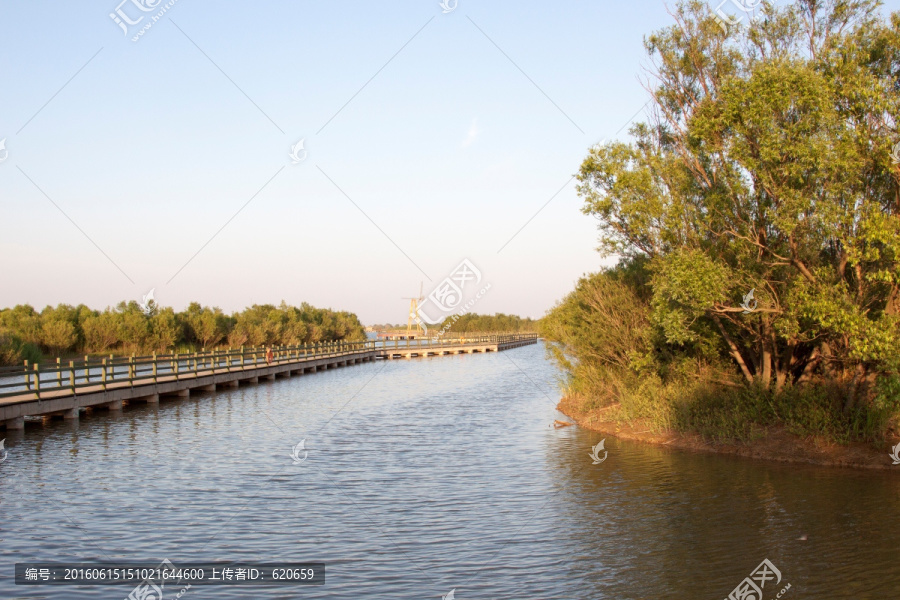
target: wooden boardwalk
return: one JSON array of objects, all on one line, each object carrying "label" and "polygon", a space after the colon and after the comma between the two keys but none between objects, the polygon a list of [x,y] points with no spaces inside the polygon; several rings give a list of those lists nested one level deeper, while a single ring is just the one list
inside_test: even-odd
[{"label": "wooden boardwalk", "polygon": [[78,419],[81,410],[94,409],[121,410],[126,403],[138,402],[155,403],[164,396],[187,397],[192,391],[212,391],[221,387],[238,387],[241,383],[255,384],[261,379],[271,380],[378,360],[501,351],[537,342],[536,333],[484,336],[436,341],[423,340],[386,342],[378,341],[331,343],[310,345],[273,347],[271,361],[267,362],[265,348],[257,348],[184,354],[120,357],[58,363],[50,367],[37,365],[0,369],[0,425],[10,429],[23,429],[26,417]]}]

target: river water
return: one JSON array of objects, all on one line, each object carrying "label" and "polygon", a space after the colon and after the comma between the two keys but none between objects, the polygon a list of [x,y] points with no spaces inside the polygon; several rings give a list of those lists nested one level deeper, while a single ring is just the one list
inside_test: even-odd
[{"label": "river water", "polygon": [[[800,599],[893,599],[900,588],[900,472],[862,472],[751,461],[606,439],[607,460],[595,466],[587,454],[603,436],[573,427],[555,429],[558,373],[538,344],[505,352],[377,362],[164,401],[158,406],[127,408],[120,417],[99,412],[74,424],[55,421],[42,428],[4,432],[8,457],[0,465],[0,598],[125,599],[131,586],[14,586],[12,565],[25,562],[162,561],[326,562],[325,586],[261,587],[192,587],[182,599],[438,599],[454,590],[455,599],[558,599],[562,600],[724,598],[766,558],[781,572],[781,582],[767,581],[762,598]],[[291,448],[304,438],[307,460],[294,465]]]}]

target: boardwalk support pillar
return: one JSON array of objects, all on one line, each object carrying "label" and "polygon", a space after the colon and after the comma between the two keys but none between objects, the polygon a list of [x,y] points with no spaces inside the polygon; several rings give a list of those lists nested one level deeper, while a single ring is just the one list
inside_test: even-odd
[{"label": "boardwalk support pillar", "polygon": [[7,430],[24,430],[25,426],[25,422],[24,417],[18,417],[6,420],[4,423]]}]

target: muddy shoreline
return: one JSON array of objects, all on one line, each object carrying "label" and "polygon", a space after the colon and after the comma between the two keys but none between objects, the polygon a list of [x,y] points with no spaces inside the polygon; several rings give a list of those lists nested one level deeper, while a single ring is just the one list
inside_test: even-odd
[{"label": "muddy shoreline", "polygon": [[[805,438],[790,433],[782,427],[769,427],[762,437],[751,442],[717,442],[706,440],[698,435],[673,432],[654,432],[636,422],[634,426],[604,418],[604,408],[588,412],[580,411],[564,397],[556,408],[580,427],[622,439],[672,447],[692,451],[737,455],[742,457],[788,463],[800,463],[824,466],[862,469],[893,470],[900,474],[900,465],[892,465],[889,446],[882,449],[867,444],[857,443],[842,445],[813,437]],[[890,444],[900,443],[900,438],[896,438]]]}]

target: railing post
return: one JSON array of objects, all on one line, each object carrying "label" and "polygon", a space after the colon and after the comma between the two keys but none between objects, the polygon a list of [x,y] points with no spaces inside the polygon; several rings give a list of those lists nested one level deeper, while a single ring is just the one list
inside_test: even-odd
[{"label": "railing post", "polygon": [[135,354],[133,353],[130,358],[129,363],[129,377],[132,381],[132,386],[134,380],[136,377]]},{"label": "railing post", "polygon": [[24,378],[27,391],[31,389],[31,375],[29,366],[29,362],[26,358],[24,361]]},{"label": "railing post", "polygon": [[61,360],[58,356],[56,359],[57,376],[58,382],[58,387],[62,389],[62,383],[61,364]]},{"label": "railing post", "polygon": [[35,390],[37,399],[40,399],[40,379],[39,364],[35,362],[33,366],[34,390]]},{"label": "railing post", "polygon": [[76,380],[76,376],[74,362],[73,360],[69,360],[69,382],[73,395],[75,392]]},{"label": "railing post", "polygon": [[158,361],[156,352],[154,352],[152,356],[153,363],[152,370],[153,379],[154,383],[157,383],[158,371]]},{"label": "railing post", "polygon": [[180,361],[178,357],[179,356],[177,352],[173,352],[174,360],[174,370],[176,382],[179,378],[180,366]]},{"label": "railing post", "polygon": [[106,390],[108,373],[107,370],[107,361],[108,359],[104,357],[102,360],[102,386],[104,390]]}]

